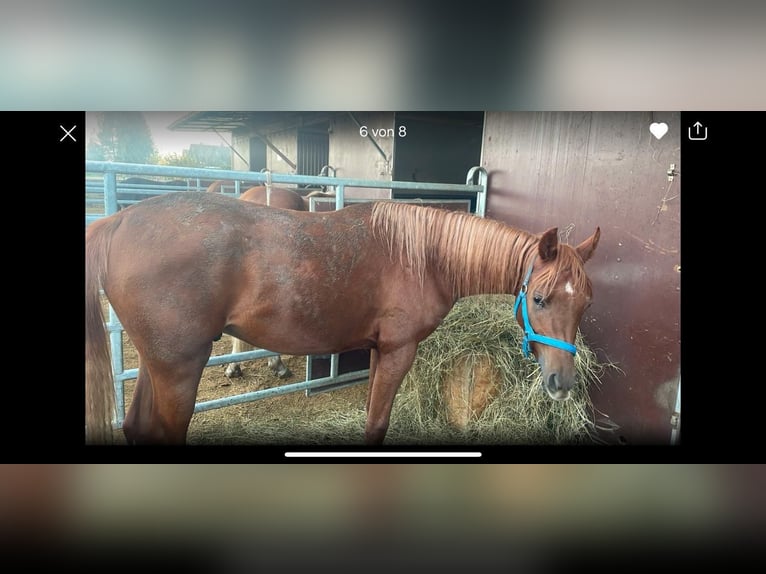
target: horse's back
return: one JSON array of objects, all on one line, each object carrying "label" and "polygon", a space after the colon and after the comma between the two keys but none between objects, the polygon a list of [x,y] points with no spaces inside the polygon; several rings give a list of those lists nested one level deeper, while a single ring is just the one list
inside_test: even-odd
[{"label": "horse's back", "polygon": [[278,288],[278,283],[305,282],[316,288],[317,283],[325,285],[331,283],[326,271],[350,271],[358,249],[369,243],[369,209],[348,209],[320,214],[269,207],[216,194],[182,192],[149,199],[105,219],[116,229],[111,237],[110,276],[111,291],[146,288],[147,297],[169,288],[190,292],[192,287],[213,297],[218,286],[243,282],[251,289],[265,283]]},{"label": "horse's back", "polygon": [[[357,204],[338,211],[318,213],[309,213],[302,209],[287,210],[256,201],[254,193],[249,202],[214,193],[179,192],[150,198],[118,213],[99,220],[93,224],[103,225],[107,221],[113,220],[121,227],[130,227],[133,234],[137,234],[136,241],[149,240],[155,241],[162,236],[183,241],[185,237],[198,236],[205,233],[212,234],[211,239],[223,237],[226,232],[240,231],[279,233],[280,226],[299,227],[316,224],[329,231],[332,227],[357,226],[362,222],[368,222],[373,204]],[[276,188],[271,191],[289,192],[303,203],[300,195],[289,190]],[[183,232],[183,236],[173,237],[176,232]],[[265,188],[260,188],[259,194],[265,192]],[[318,237],[323,243],[327,238]]]},{"label": "horse's back", "polygon": [[400,270],[370,230],[371,204],[353,205],[339,211],[316,213],[278,209],[213,194],[189,192],[157,197],[119,213],[119,226],[113,236],[105,291],[132,338],[143,337],[148,348],[155,333],[179,334],[198,344],[223,332],[263,348],[290,354],[316,354],[370,346],[375,336],[375,319],[382,305],[399,291],[389,289]]}]

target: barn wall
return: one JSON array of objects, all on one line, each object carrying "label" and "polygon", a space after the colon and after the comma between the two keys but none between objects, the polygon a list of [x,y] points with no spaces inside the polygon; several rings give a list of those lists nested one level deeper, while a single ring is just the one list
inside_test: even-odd
[{"label": "barn wall", "polygon": [[[267,135],[269,141],[293,162],[297,164],[297,128],[293,128]],[[250,158],[250,144],[251,138],[255,137],[249,129],[244,128],[232,133],[233,146],[242,157]],[[270,148],[266,146],[266,153],[267,166],[273,173],[288,174],[294,174],[295,170]],[[250,171],[250,168],[238,155],[233,153],[232,170]]]},{"label": "barn wall", "polygon": [[[488,216],[537,233],[556,225],[561,231],[573,224],[568,243],[577,244],[591,234],[597,225],[602,229],[601,241],[593,258],[586,266],[593,282],[594,302],[582,321],[581,332],[602,361],[616,364],[620,370],[608,369],[601,387],[590,392],[594,405],[621,428],[602,435],[609,443],[668,444],[671,432],[670,422],[680,376],[680,175],[669,183],[667,171],[672,163],[680,173],[680,113],[489,113],[486,119],[481,163],[489,172]],[[651,122],[667,122],[670,131],[659,141],[648,130]]]},{"label": "barn wall", "polygon": [[[347,114],[338,114],[332,121],[329,143],[329,165],[335,168],[337,177],[392,181],[391,170],[385,166],[382,156],[368,138],[360,136],[359,127]],[[359,112],[354,115],[361,123],[369,128],[382,129],[394,128],[394,112],[368,113]],[[345,192],[348,197],[369,198],[390,198],[390,189],[386,190],[348,187]],[[393,157],[394,139],[377,137],[376,141],[389,158]]]},{"label": "barn wall", "polygon": [[[297,166],[297,128],[293,128],[278,132],[266,135],[270,142]],[[271,148],[267,146],[267,166],[273,173],[288,174],[295,174],[297,171],[288,164],[276,153]]]}]

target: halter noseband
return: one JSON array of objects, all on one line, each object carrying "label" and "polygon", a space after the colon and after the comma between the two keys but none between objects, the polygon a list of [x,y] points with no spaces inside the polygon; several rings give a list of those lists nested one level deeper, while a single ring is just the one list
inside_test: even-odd
[{"label": "halter noseband", "polygon": [[534,259],[531,263],[514,304],[513,312],[515,317],[520,304],[522,311],[522,315],[524,326],[524,335],[522,341],[522,349],[525,357],[530,355],[530,342],[536,342],[557,348],[568,352],[575,356],[576,352],[576,346],[562,340],[536,334],[529,321],[528,316],[526,297],[527,289],[529,281],[534,265]]}]

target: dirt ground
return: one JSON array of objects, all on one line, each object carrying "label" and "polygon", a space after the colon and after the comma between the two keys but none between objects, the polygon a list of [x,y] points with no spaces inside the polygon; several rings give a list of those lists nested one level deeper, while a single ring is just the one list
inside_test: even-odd
[{"label": "dirt ground", "polygon": [[[331,416],[335,413],[363,420],[367,383],[363,382],[349,387],[307,396],[304,390],[250,402],[197,413],[192,416],[187,440],[188,444],[286,444],[294,442],[305,442],[302,429],[314,419]],[[224,375],[225,365],[207,367],[203,372],[198,391],[197,402],[227,397],[305,380],[306,360],[304,356],[282,356],[283,362],[292,372],[292,377],[280,379],[269,369],[266,358],[241,363],[243,377],[230,379]],[[124,333],[124,364],[126,369],[137,368],[138,360],[136,351]],[[214,344],[212,356],[231,353],[231,338],[225,335]],[[131,404],[136,380],[125,381],[125,412]],[[349,443],[363,443],[363,428],[359,427],[358,440],[349,436]],[[115,431],[116,443],[125,443],[122,431]],[[317,436],[311,441],[322,442],[322,436]]]}]

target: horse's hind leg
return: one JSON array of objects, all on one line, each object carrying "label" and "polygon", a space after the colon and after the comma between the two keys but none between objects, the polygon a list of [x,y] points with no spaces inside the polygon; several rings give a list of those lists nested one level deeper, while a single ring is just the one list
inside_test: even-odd
[{"label": "horse's hind leg", "polygon": [[139,366],[139,371],[132,402],[129,408],[123,423],[123,432],[128,444],[136,444],[142,442],[143,437],[148,436],[153,394],[149,372],[141,360]]},{"label": "horse's hind leg", "polygon": [[[253,347],[247,343],[237,338],[232,337],[232,348],[231,353],[239,353],[249,351],[253,349]],[[225,377],[230,378],[241,377],[242,373],[241,368],[239,363],[229,363],[225,369]]]},{"label": "horse's hind leg", "polygon": [[192,357],[171,362],[147,362],[140,367],[139,376],[133,403],[126,419],[125,435],[129,442],[137,444],[184,444],[196,401],[197,391],[201,376],[213,345],[209,345],[206,352],[202,351]]},{"label": "horse's hind leg", "polygon": [[378,445],[382,444],[389,426],[391,409],[397,392],[403,379],[413,363],[417,349],[417,344],[410,344],[386,353],[378,349],[378,357],[371,388],[369,389],[367,418],[365,428],[365,442],[370,445]]},{"label": "horse's hind leg", "polygon": [[[292,372],[282,361],[280,356],[273,356],[268,358],[268,365],[278,378],[287,378],[292,376]],[[232,337],[232,349],[231,353],[239,353],[249,351],[254,349],[254,347],[238,338]],[[242,373],[241,368],[239,363],[231,363],[226,366],[225,375],[229,378],[241,377]]]},{"label": "horse's hind leg", "polygon": [[268,365],[271,370],[275,373],[277,377],[282,378],[287,378],[293,375],[290,370],[282,361],[281,356],[277,355],[278,356],[272,356],[268,358]]}]

